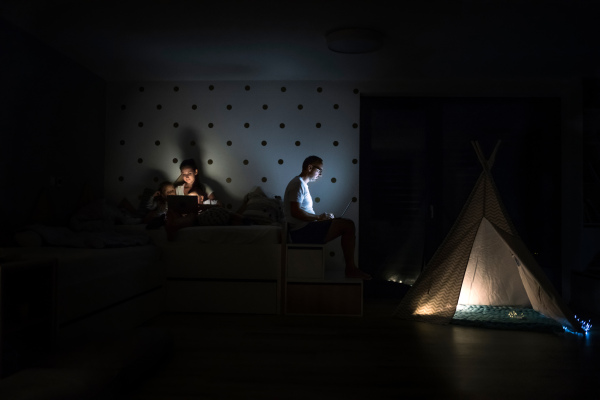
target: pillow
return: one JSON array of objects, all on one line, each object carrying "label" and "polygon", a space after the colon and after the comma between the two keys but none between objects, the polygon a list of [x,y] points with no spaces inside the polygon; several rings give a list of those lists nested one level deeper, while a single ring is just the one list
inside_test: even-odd
[{"label": "pillow", "polygon": [[245,197],[245,207],[242,216],[255,224],[268,225],[280,223],[283,219],[283,215],[281,197],[270,198],[266,196],[260,187],[257,187],[256,189],[248,193]]}]

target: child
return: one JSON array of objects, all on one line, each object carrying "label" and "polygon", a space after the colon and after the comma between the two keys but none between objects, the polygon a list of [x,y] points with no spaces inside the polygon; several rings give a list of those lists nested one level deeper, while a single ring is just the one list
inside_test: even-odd
[{"label": "child", "polygon": [[147,223],[147,229],[154,229],[163,225],[168,208],[167,201],[167,196],[176,194],[175,187],[171,182],[165,181],[160,184],[157,190],[152,197],[150,197],[146,205],[146,208],[149,212],[143,220],[143,222]]}]

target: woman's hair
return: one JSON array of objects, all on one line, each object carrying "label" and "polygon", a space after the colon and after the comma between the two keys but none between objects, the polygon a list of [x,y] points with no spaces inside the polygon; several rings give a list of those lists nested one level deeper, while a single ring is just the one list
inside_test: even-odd
[{"label": "woman's hair", "polygon": [[[205,186],[198,180],[196,175],[193,183],[188,192],[195,192],[204,197],[205,201],[209,195],[206,192]],[[181,162],[180,167],[180,172],[184,168],[190,168],[196,172],[198,168],[194,159],[186,159]],[[182,175],[180,175],[174,183],[175,186],[179,186],[184,184]]]},{"label": "woman's hair", "polygon": [[194,169],[192,170],[196,170],[198,169],[194,159],[186,159],[182,161],[179,168],[180,168],[180,172],[183,168],[188,167]]},{"label": "woman's hair", "polygon": [[[184,159],[180,164],[180,171],[184,170],[182,169],[188,167],[194,170],[195,171],[198,169],[194,159]],[[180,176],[173,182],[174,186],[180,186],[184,184],[183,177],[181,173]]]}]

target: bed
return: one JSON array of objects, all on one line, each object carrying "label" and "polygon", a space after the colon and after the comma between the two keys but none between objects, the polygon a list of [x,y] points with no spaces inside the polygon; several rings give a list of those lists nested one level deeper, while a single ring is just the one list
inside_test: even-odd
[{"label": "bed", "polygon": [[154,244],[160,249],[161,258],[165,266],[166,280],[166,310],[173,312],[206,312],[274,314],[279,312],[279,286],[281,270],[282,244],[282,226],[278,224],[270,225],[192,227],[181,229],[173,241],[166,240],[166,234],[159,230],[152,235]]}]

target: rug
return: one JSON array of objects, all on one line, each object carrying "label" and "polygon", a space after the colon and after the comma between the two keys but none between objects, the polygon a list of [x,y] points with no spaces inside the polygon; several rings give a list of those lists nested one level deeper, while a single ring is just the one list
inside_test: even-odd
[{"label": "rug", "polygon": [[455,313],[451,323],[456,325],[482,327],[486,328],[516,330],[525,330],[547,332],[562,332],[563,329],[560,323],[539,313],[531,308],[523,308],[507,306],[460,305],[459,305]]}]

